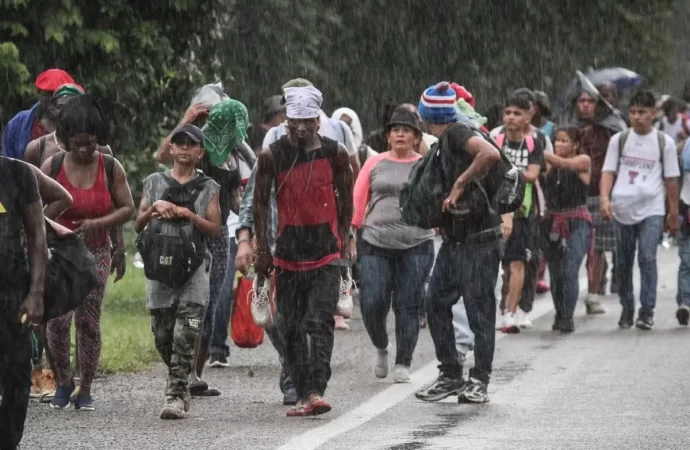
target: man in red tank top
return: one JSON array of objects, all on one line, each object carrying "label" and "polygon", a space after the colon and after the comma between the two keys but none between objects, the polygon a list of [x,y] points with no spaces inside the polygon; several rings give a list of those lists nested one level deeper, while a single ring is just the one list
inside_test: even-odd
[{"label": "man in red tank top", "polygon": [[[287,412],[290,417],[322,414],[331,411],[331,405],[323,397],[331,373],[330,362],[334,338],[334,315],[339,296],[340,268],[334,263],[349,246],[349,226],[353,212],[353,176],[347,149],[335,141],[317,136],[322,95],[315,87],[285,88],[288,135],[282,137],[259,155],[254,198],[255,224],[257,243],[256,271],[266,276],[276,267],[276,298],[278,310],[286,322],[286,357],[299,399],[298,404]],[[267,226],[272,183],[276,184],[278,224],[275,247],[275,259],[271,256],[267,236]]]}]

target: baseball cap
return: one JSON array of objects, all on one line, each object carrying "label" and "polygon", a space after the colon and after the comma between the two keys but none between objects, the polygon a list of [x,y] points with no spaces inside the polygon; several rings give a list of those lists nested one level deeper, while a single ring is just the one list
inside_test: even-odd
[{"label": "baseball cap", "polygon": [[199,144],[203,144],[203,138],[204,138],[202,130],[196,126],[191,124],[186,124],[177,128],[173,133],[171,137],[171,142],[175,142],[181,137],[185,136],[189,138],[194,142]]},{"label": "baseball cap", "polygon": [[66,71],[59,69],[48,69],[39,75],[36,80],[35,83],[36,88],[42,91],[54,92],[61,86],[67,84],[75,84],[74,80]]}]

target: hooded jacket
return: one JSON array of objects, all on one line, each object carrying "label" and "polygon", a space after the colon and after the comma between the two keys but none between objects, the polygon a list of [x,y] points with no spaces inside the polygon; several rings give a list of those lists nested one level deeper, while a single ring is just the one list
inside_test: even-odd
[{"label": "hooded jacket", "polygon": [[596,88],[579,69],[576,73],[575,88],[567,95],[565,107],[558,116],[557,123],[560,125],[569,125],[582,126],[584,123],[577,113],[577,102],[579,97],[582,92],[586,92],[597,100],[597,115],[593,121],[600,126],[609,129],[615,134],[627,128],[625,121],[621,117],[620,112],[604,99]]}]

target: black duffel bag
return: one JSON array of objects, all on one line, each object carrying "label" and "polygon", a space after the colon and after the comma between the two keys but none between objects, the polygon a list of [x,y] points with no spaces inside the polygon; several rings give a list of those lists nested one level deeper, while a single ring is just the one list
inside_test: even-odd
[{"label": "black duffel bag", "polygon": [[83,304],[90,292],[97,287],[99,282],[95,259],[80,237],[66,228],[46,218],[46,234],[50,257],[46,269],[44,292],[44,310],[43,323],[72,311]]}]

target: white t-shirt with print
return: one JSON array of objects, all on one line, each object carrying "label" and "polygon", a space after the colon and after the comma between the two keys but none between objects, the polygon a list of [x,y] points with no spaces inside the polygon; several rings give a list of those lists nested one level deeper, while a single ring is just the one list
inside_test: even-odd
[{"label": "white t-shirt with print", "polygon": [[625,225],[631,225],[639,223],[648,217],[665,215],[665,189],[663,177],[670,178],[676,177],[680,175],[675,143],[671,137],[665,134],[665,145],[662,170],[662,159],[659,147],[658,131],[656,129],[645,135],[639,135],[632,128],[619,159],[619,145],[621,133],[616,134],[610,139],[603,167],[603,172],[613,172],[617,174],[616,180],[611,195],[614,216],[617,221]]}]

